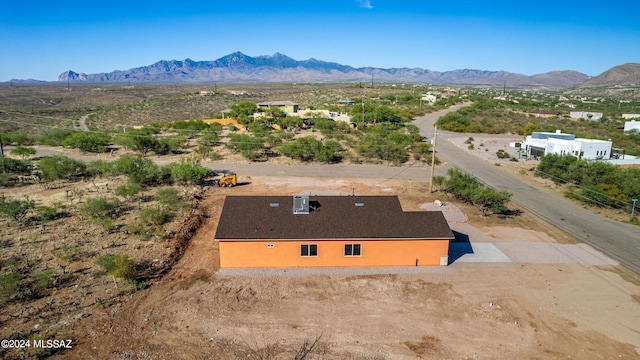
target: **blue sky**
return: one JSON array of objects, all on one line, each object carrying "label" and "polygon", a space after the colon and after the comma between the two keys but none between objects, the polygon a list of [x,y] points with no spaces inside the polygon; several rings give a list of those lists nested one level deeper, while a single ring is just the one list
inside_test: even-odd
[{"label": "blue sky", "polygon": [[31,78],[50,81],[66,70],[89,73],[107,72],[148,65],[160,60],[214,60],[238,50],[250,56],[269,55],[279,52],[298,60],[313,58],[359,67],[418,67],[438,71],[462,69],[502,70],[530,75],[557,70],[574,70],[595,76],[615,66],[630,62],[640,62],[640,6],[630,1],[504,1],[420,1],[398,0],[250,1],[163,1],[130,1],[13,1],[3,4],[0,13],[0,81]]}]

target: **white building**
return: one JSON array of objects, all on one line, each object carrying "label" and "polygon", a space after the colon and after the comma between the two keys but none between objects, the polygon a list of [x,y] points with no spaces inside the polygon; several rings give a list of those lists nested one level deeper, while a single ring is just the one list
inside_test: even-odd
[{"label": "white building", "polygon": [[609,159],[611,155],[612,141],[607,141],[581,138],[577,138],[572,134],[565,134],[558,130],[554,133],[540,132],[534,132],[526,138],[524,146],[527,156],[532,156],[536,157],[549,154],[557,154],[563,156],[574,156],[583,159]]},{"label": "white building", "polygon": [[574,112],[570,112],[570,118],[575,119],[583,119],[595,121],[600,119],[603,117],[603,113],[593,112],[576,111]]},{"label": "white building", "polygon": [[640,132],[640,121],[632,120],[633,121],[629,121],[625,122],[624,128],[624,132],[632,131],[633,130],[638,130],[636,131]]}]

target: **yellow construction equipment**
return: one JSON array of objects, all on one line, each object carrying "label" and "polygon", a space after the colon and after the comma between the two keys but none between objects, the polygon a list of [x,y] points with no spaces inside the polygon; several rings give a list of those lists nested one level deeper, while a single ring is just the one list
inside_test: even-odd
[{"label": "yellow construction equipment", "polygon": [[234,173],[225,173],[218,181],[217,183],[219,187],[232,187],[237,185],[237,175]]}]

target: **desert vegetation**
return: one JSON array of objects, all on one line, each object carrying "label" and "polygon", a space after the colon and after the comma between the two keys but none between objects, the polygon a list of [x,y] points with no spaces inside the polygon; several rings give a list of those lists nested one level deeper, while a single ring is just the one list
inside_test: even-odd
[{"label": "desert vegetation", "polygon": [[[616,209],[621,209],[630,213],[633,199],[637,199],[640,194],[640,167],[625,168],[598,161],[582,160],[572,156],[561,156],[550,154],[542,157],[536,169],[535,176],[551,179],[557,184],[564,184],[566,187],[565,196],[600,207]],[[638,223],[637,218],[633,217],[630,222]]]}]

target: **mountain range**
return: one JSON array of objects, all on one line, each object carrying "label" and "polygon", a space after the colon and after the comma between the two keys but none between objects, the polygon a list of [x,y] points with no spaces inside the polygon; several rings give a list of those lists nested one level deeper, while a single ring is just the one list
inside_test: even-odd
[{"label": "mountain range", "polygon": [[269,56],[248,56],[240,52],[235,52],[213,61],[173,60],[162,60],[151,65],[105,73],[87,74],[70,70],[62,73],[57,80],[61,82],[84,82],[91,83],[114,82],[183,83],[238,83],[287,82],[394,82],[445,84],[484,84],[518,86],[542,86],[568,88],[575,87],[590,80],[590,76],[574,71],[557,71],[530,76],[504,71],[493,71],[464,69],[442,72],[419,68],[382,68],[368,67],[356,68],[346,65],[314,59],[299,61],[279,53]]}]

